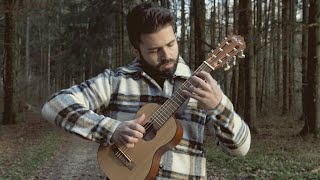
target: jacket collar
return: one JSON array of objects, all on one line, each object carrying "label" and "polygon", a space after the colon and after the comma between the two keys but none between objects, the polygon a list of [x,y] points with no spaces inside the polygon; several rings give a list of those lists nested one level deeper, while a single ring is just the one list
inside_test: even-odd
[{"label": "jacket collar", "polygon": [[[118,68],[117,73],[126,74],[137,74],[135,73],[141,74],[144,72],[138,58],[135,58],[133,61],[126,66]],[[179,56],[178,60],[178,64],[175,72],[173,76],[173,78],[178,77],[182,77],[180,78],[186,79],[190,77],[192,73],[189,67],[182,58],[182,57]]]}]

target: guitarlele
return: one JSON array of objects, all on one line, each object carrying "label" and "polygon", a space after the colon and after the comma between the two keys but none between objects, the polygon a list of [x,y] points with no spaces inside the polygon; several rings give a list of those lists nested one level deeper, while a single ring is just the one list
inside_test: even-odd
[{"label": "guitarlele", "polygon": [[[190,85],[197,86],[190,78],[184,82],[173,95],[173,96],[162,105],[151,103],[144,106],[138,111],[137,116],[139,116],[144,113],[146,115],[145,122],[142,123],[146,130],[144,137],[135,144],[134,148],[128,148],[114,144],[109,146],[104,145],[100,145],[97,156],[100,167],[107,177],[113,180],[127,180],[154,179],[158,172],[159,168],[159,163],[162,155],[168,150],[176,146],[182,138],[183,132],[182,125],[172,116],[184,102],[188,98],[182,95],[182,90],[186,90]],[[236,59],[235,56],[240,53],[240,57],[244,57],[242,52],[245,47],[245,42],[241,36],[233,35],[229,35],[219,46],[209,54],[208,59],[199,66],[195,72],[204,71],[210,72],[217,69],[225,67],[225,71],[230,68],[229,62],[234,64]]]}]

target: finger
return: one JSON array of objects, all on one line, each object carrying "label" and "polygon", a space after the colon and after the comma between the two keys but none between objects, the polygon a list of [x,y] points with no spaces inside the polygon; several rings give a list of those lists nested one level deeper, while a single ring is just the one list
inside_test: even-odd
[{"label": "finger", "polygon": [[126,131],[126,135],[136,138],[140,138],[140,140],[143,136],[143,133],[140,132],[136,130],[134,130],[130,129]]},{"label": "finger", "polygon": [[130,136],[126,135],[123,137],[126,143],[137,143],[138,142],[138,138],[137,138]]},{"label": "finger", "polygon": [[132,130],[137,131],[143,134],[144,132],[145,134],[145,129],[142,125],[135,123],[130,123],[128,127]]},{"label": "finger", "polygon": [[202,90],[201,88],[197,88],[191,85],[188,89],[190,92],[190,93],[195,94],[199,96],[203,96],[202,97],[206,95],[206,91]]},{"label": "finger", "polygon": [[138,131],[142,133],[145,133],[145,129],[141,124],[144,122],[145,118],[145,114],[142,114],[141,116],[131,121],[132,123],[128,126],[132,129]]},{"label": "finger", "polygon": [[191,79],[194,83],[192,84],[195,84],[199,87],[205,90],[210,90],[210,88],[208,84],[207,84],[205,80],[200,77],[199,78],[196,74],[195,76],[192,76]]},{"label": "finger", "polygon": [[134,148],[134,143],[128,143],[123,145],[126,147],[129,148]]},{"label": "finger", "polygon": [[139,124],[142,124],[145,119],[145,114],[143,114],[137,118],[132,121]]},{"label": "finger", "polygon": [[214,79],[213,78],[210,74],[210,73],[203,71],[201,71],[195,74],[205,80],[208,84],[213,85],[217,85],[217,81]]},{"label": "finger", "polygon": [[192,93],[186,90],[183,90],[182,93],[186,96],[190,97],[199,101],[201,101],[205,98],[200,97],[198,94]]}]

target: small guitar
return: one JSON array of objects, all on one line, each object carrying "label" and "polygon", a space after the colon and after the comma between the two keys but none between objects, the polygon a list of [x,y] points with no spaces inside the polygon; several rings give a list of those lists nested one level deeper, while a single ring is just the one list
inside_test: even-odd
[{"label": "small guitar", "polygon": [[[164,153],[177,145],[182,138],[183,132],[181,124],[172,116],[184,102],[188,98],[182,95],[182,90],[187,89],[190,85],[197,86],[190,78],[184,82],[173,95],[173,96],[162,105],[151,103],[144,106],[138,111],[137,116],[144,114],[146,115],[146,120],[142,124],[146,130],[144,137],[135,144],[134,148],[129,149],[123,146],[115,145],[106,146],[104,145],[100,145],[97,156],[100,167],[107,177],[112,180],[129,180],[152,179],[157,175],[159,169],[159,165],[161,157]],[[241,55],[238,57],[243,57],[243,50],[245,47],[245,42],[241,36],[233,35],[229,35],[218,47],[209,54],[208,59],[199,66],[195,72],[204,71],[210,72],[220,68],[225,67],[225,71],[230,68],[230,63],[234,64],[236,59],[235,56],[239,54]]]}]

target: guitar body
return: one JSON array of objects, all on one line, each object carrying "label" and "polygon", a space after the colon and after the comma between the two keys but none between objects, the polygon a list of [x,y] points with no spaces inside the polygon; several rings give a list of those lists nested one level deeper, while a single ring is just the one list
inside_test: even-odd
[{"label": "guitar body", "polygon": [[[137,142],[133,148],[126,148],[122,146],[110,145],[111,146],[100,145],[97,156],[100,167],[107,177],[112,180],[116,180],[120,179],[127,180],[153,179],[157,174],[159,169],[159,165],[161,157],[166,151],[176,146],[180,141],[182,139],[183,131],[182,127],[178,121],[171,116],[164,125],[156,131],[152,139],[142,139]],[[139,116],[144,113],[146,116],[146,122],[143,123],[148,123],[148,121],[152,115],[160,106],[156,104],[151,103],[144,106],[138,111],[137,116]]]}]

